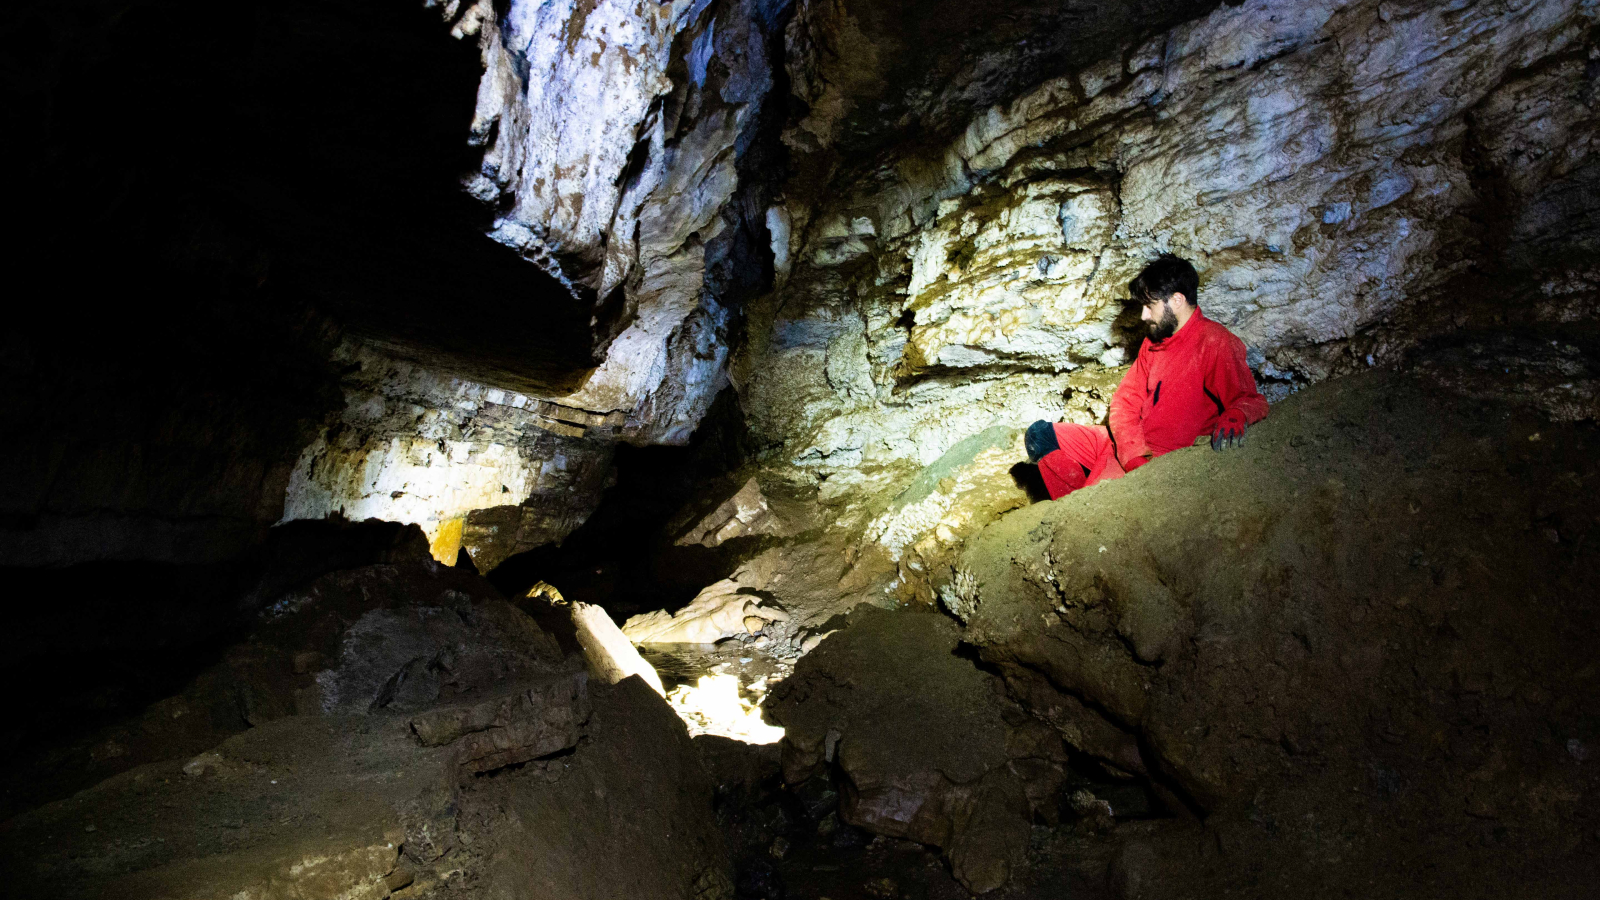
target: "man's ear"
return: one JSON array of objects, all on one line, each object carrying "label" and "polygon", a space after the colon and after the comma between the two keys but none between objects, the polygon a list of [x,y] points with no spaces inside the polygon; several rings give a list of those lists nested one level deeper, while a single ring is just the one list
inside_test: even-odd
[{"label": "man's ear", "polygon": [[1182,292],[1173,292],[1168,299],[1168,302],[1176,304],[1180,303],[1185,305],[1194,306]]}]

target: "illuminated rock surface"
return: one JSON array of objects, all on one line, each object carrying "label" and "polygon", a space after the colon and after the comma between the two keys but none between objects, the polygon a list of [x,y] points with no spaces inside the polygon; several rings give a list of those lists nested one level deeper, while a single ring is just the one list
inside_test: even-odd
[{"label": "illuminated rock surface", "polygon": [[1100,61],[978,111],[951,140],[888,153],[870,173],[842,174],[815,203],[791,203],[790,273],[781,288],[751,307],[751,339],[734,362],[735,380],[755,434],[776,447],[763,457],[778,477],[820,485],[818,499],[846,531],[870,528],[877,544],[899,557],[907,540],[880,512],[919,471],[986,427],[1021,427],[1038,418],[1097,423],[1137,335],[1124,303],[1129,279],[1160,250],[1193,258],[1201,272],[1203,309],[1245,339],[1262,388],[1273,397],[1330,375],[1398,361],[1419,341],[1458,329],[1572,320],[1595,283],[1588,261],[1597,236],[1590,213],[1595,117],[1583,66],[1594,10],[1575,2],[1418,5],[1256,2],[1225,6],[1200,19],[1104,53]]},{"label": "illuminated rock surface", "polygon": [[623,626],[623,633],[635,643],[691,643],[712,644],[729,637],[762,630],[768,622],[787,622],[790,617],[784,610],[774,606],[764,606],[760,596],[744,592],[739,582],[729,579],[709,586],[684,608],[673,614],[660,611],[630,618]]},{"label": "illuminated rock surface", "polygon": [[602,608],[588,604],[571,604],[571,613],[576,639],[582,649],[590,670],[608,683],[616,683],[636,674],[658,694],[665,695],[666,691],[659,676],[653,667],[641,657],[638,651]]}]

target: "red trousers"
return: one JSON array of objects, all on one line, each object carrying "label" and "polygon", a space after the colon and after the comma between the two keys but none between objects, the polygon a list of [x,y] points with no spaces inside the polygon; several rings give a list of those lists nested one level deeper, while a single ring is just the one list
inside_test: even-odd
[{"label": "red trousers", "polygon": [[1051,499],[1058,499],[1076,490],[1103,481],[1122,477],[1126,472],[1117,461],[1108,429],[1104,426],[1089,426],[1067,423],[1054,423],[1053,427],[1059,448],[1049,453],[1039,460],[1038,466]]}]

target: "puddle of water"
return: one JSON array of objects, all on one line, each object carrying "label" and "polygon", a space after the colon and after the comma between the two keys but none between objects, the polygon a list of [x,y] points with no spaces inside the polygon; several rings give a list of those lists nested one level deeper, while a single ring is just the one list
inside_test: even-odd
[{"label": "puddle of water", "polygon": [[789,674],[791,666],[735,639],[717,644],[646,644],[637,646],[641,656],[655,668],[667,690],[667,698],[693,734],[715,734],[751,743],[772,743],[782,738],[782,729],[761,722],[760,705],[771,685]]}]

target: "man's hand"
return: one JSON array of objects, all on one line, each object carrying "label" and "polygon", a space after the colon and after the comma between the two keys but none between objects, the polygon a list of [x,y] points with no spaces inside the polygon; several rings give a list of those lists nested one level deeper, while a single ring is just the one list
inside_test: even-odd
[{"label": "man's hand", "polygon": [[1211,439],[1211,446],[1214,451],[1220,451],[1233,447],[1243,447],[1248,425],[1242,415],[1235,412],[1230,412],[1222,415],[1219,419]]}]

